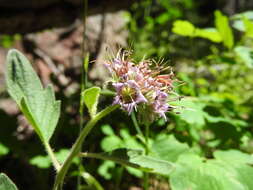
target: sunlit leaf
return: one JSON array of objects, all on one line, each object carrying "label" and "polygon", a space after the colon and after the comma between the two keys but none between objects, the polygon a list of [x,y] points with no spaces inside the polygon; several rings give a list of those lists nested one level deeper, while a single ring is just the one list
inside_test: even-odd
[{"label": "sunlit leaf", "polygon": [[85,92],[82,92],[82,94],[83,100],[88,109],[89,112],[91,117],[94,117],[96,115],[97,109],[98,100],[100,95],[101,89],[98,87],[92,87],[90,88],[83,91]]},{"label": "sunlit leaf", "polygon": [[195,190],[203,190],[224,189],[239,190],[252,189],[253,185],[252,177],[253,175],[253,168],[247,164],[252,163],[252,156],[241,152],[236,150],[230,150],[228,151],[218,151],[214,153],[215,159],[204,159],[196,155],[192,154],[182,154],[179,158],[176,164],[176,168],[170,176],[170,183],[173,190],[184,190],[188,189]]},{"label": "sunlit leaf", "polygon": [[222,38],[219,32],[214,28],[209,28],[201,29],[197,28],[195,32],[195,36],[205,38],[210,40],[211,41],[218,43],[222,41]]},{"label": "sunlit leaf", "polygon": [[192,98],[183,98],[185,99],[171,103],[173,105],[180,106],[184,107],[182,109],[178,109],[178,110],[180,113],[178,116],[185,121],[190,124],[195,124],[201,126],[205,124],[205,113],[203,110],[203,109],[205,105],[203,104],[199,101],[197,101]]},{"label": "sunlit leaf", "polygon": [[161,135],[161,136],[154,140],[152,148],[152,153],[160,159],[168,161],[175,162],[180,155],[182,154],[190,151],[190,149],[188,145],[184,143],[177,141],[173,135]]},{"label": "sunlit leaf", "polygon": [[253,19],[253,11],[248,11],[240,13],[234,15],[232,18],[233,19],[241,19],[245,18],[249,19]]},{"label": "sunlit leaf", "polygon": [[243,19],[243,20],[245,28],[246,36],[253,38],[253,21],[248,20],[250,19],[244,18]]},{"label": "sunlit leaf", "polygon": [[250,48],[243,46],[237,46],[234,50],[235,52],[246,65],[251,68],[253,67],[253,49],[251,48]]},{"label": "sunlit leaf", "polygon": [[223,44],[228,48],[232,48],[234,44],[234,37],[230,25],[229,27],[229,22],[228,18],[219,11],[215,11],[215,25],[223,40]]},{"label": "sunlit leaf", "polygon": [[23,113],[34,128],[36,132],[39,136],[42,141],[48,142],[53,134],[59,118],[60,112],[60,101],[55,101],[55,97],[52,86],[48,86],[47,88],[43,89],[42,85],[37,75],[29,62],[23,54],[16,50],[10,50],[7,56],[7,73],[6,77],[7,89],[9,93],[19,106]]},{"label": "sunlit leaf", "polygon": [[247,154],[237,150],[231,150],[223,151],[219,150],[214,152],[214,157],[219,160],[221,160],[225,162],[236,163],[251,164],[253,164],[253,156],[249,154]]},{"label": "sunlit leaf", "polygon": [[196,34],[194,34],[195,30],[195,28],[193,24],[187,21],[182,20],[178,20],[173,23],[172,33],[173,32],[179,35],[192,37]]}]

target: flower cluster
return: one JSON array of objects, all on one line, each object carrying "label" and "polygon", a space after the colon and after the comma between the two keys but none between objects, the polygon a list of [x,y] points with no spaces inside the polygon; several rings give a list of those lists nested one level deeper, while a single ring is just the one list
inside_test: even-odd
[{"label": "flower cluster", "polygon": [[139,63],[135,63],[128,59],[125,60],[125,56],[118,56],[105,64],[111,74],[113,79],[112,84],[116,91],[116,95],[114,99],[114,104],[119,104],[121,108],[125,110],[130,114],[135,110],[136,112],[139,107],[144,107],[152,111],[150,112],[157,117],[163,117],[166,121],[166,112],[174,108],[168,104],[168,97],[169,93],[173,90],[173,74],[171,70],[169,74],[162,74],[165,70],[169,70],[157,64],[156,63],[156,67],[151,61],[143,61]]}]

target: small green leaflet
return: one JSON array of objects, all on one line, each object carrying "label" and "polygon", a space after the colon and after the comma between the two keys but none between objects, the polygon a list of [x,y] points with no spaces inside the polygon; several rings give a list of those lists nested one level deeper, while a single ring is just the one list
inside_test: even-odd
[{"label": "small green leaflet", "polygon": [[97,112],[97,108],[98,100],[100,95],[101,89],[98,87],[92,87],[88,89],[87,89],[82,92],[82,98],[84,102],[87,107],[91,117],[94,117],[95,116]]},{"label": "small green leaflet", "polygon": [[14,99],[27,119],[31,124],[40,138],[44,142],[48,142],[53,134],[59,118],[60,112],[60,101],[56,101],[52,86],[47,86],[49,87],[43,89],[43,87],[38,76],[27,59],[23,54],[18,51],[13,49],[8,52],[7,59],[7,72],[6,77],[7,89],[12,98]]},{"label": "small green leaflet", "polygon": [[0,175],[0,190],[18,190],[16,186],[9,178],[9,177],[2,173]]},{"label": "small green leaflet", "polygon": [[1,156],[5,155],[9,153],[9,148],[4,145],[0,143],[0,156]]}]

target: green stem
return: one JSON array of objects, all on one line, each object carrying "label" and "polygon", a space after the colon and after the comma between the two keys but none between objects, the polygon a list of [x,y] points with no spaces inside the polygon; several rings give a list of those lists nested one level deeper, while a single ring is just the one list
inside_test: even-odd
[{"label": "green stem", "polygon": [[94,177],[88,173],[86,172],[82,172],[81,175],[85,180],[87,183],[88,184],[95,187],[96,189],[97,190],[104,190],[104,189],[101,184],[97,181],[95,177]]},{"label": "green stem", "polygon": [[53,189],[53,190],[57,190],[59,186],[59,184],[63,182],[65,176],[70,166],[72,161],[77,154],[79,153],[84,140],[91,130],[99,120],[113,111],[119,107],[119,105],[113,105],[106,108],[94,116],[94,118],[89,121],[82,130],[74,145],[72,146],[71,151],[61,167],[59,171],[56,176],[55,183]]},{"label": "green stem", "polygon": [[134,112],[131,113],[131,118],[133,122],[135,128],[138,134],[142,137],[144,137],[144,136],[137,121],[136,117]]},{"label": "green stem", "polygon": [[116,94],[116,93],[110,90],[101,90],[101,94],[100,92],[101,95],[110,96],[115,96]]},{"label": "green stem", "polygon": [[59,171],[61,166],[60,165],[53,152],[53,151],[48,142],[44,142],[44,145],[49,156],[53,164],[53,165],[57,172]]},{"label": "green stem", "polygon": [[[131,118],[133,122],[135,128],[137,132],[141,137],[145,139],[144,141],[145,151],[145,155],[148,155],[149,153],[149,146],[148,142],[149,132],[149,127],[147,124],[145,127],[145,136],[142,132],[139,125],[134,112],[131,113]],[[148,173],[144,173],[144,184],[143,186],[145,190],[148,190],[149,186],[149,182],[148,184],[149,179],[149,175]]]},{"label": "green stem", "polygon": [[[148,155],[150,151],[149,148],[149,144],[148,140],[149,136],[149,126],[147,125],[145,125],[145,155]],[[149,188],[149,175],[148,173],[144,173],[144,190],[148,190]]]},{"label": "green stem", "polygon": [[104,155],[100,153],[90,153],[86,152],[84,153],[80,153],[79,156],[86,158],[94,158],[103,160],[107,161],[105,160],[109,160],[124,166],[127,166],[135,168],[140,168],[135,164],[133,164],[123,159],[114,157],[108,155]]}]

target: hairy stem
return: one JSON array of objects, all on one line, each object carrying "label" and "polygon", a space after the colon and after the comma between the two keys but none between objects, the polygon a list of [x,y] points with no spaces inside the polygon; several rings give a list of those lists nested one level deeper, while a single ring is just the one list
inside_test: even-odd
[{"label": "hairy stem", "polygon": [[44,142],[44,145],[49,156],[53,164],[53,165],[57,172],[59,171],[61,166],[60,165],[53,152],[53,151],[48,142]]},{"label": "hairy stem", "polygon": [[72,161],[77,154],[79,153],[84,140],[91,130],[99,120],[113,111],[119,107],[119,105],[113,105],[106,108],[94,116],[85,126],[82,130],[79,136],[74,144],[71,149],[71,151],[61,167],[59,171],[56,176],[55,183],[53,189],[54,190],[58,190],[59,184],[61,184],[62,183],[67,172],[70,166]]}]

